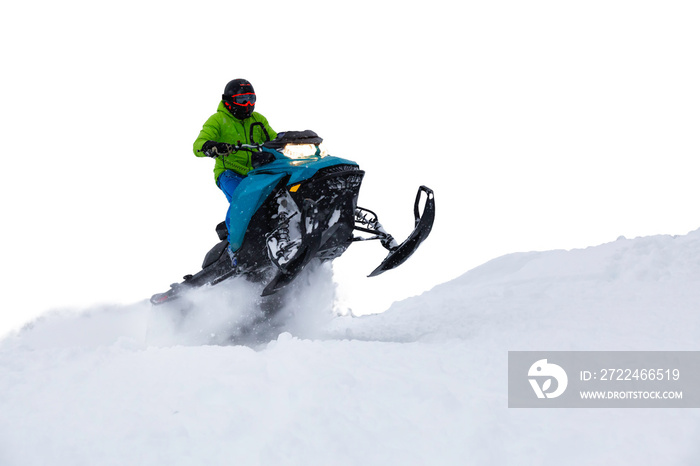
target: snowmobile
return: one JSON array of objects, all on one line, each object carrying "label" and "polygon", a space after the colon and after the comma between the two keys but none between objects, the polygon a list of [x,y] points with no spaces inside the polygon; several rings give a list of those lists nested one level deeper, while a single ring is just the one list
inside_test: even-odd
[{"label": "snowmobile", "polygon": [[354,241],[378,240],[389,251],[387,256],[368,276],[373,277],[403,264],[430,234],[435,214],[434,193],[423,185],[418,189],[414,206],[415,227],[406,240],[399,244],[384,228],[373,211],[356,205],[364,173],[355,162],[326,154],[320,145],[323,140],[315,132],[308,130],[279,133],[276,139],[260,144],[237,144],[231,149],[250,151],[253,168],[238,186],[231,202],[239,207],[228,222],[222,222],[215,227],[220,241],[206,254],[200,271],[191,275],[185,275],[181,283],[172,284],[170,290],[153,295],[150,301],[154,305],[160,305],[182,297],[188,290],[217,284],[229,278],[242,276],[265,284],[262,297],[273,295],[293,281],[312,260],[331,261],[344,253]]}]

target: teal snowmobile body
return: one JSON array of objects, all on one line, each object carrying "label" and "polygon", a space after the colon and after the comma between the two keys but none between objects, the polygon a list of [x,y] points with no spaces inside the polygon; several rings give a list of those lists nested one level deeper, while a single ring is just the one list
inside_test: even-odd
[{"label": "teal snowmobile body", "polygon": [[350,171],[357,171],[353,175],[361,177],[364,173],[359,171],[359,167],[355,162],[332,156],[321,157],[320,154],[299,159],[290,159],[275,149],[271,149],[264,146],[260,149],[276,159],[260,168],[252,170],[241,182],[234,194],[231,203],[238,207],[229,220],[228,228],[229,234],[228,240],[232,251],[238,250],[242,244],[251,219],[282,180],[284,180],[286,186],[290,188],[313,178],[321,170],[333,167],[342,167]]},{"label": "teal snowmobile body", "polygon": [[[238,187],[231,202],[239,208],[230,214],[229,222],[221,222],[216,228],[220,241],[206,255],[201,270],[195,274],[185,276],[183,282],[171,285],[171,289],[153,296],[150,301],[156,305],[171,301],[190,289],[218,283],[231,277],[241,276],[266,282],[262,296],[272,295],[291,282],[311,260],[330,261],[340,256],[353,242],[378,239],[389,252],[386,258],[369,276],[374,276],[401,265],[418,247],[431,231],[435,213],[433,192],[423,185],[419,188],[414,207],[415,229],[401,245],[383,228],[374,212],[357,206],[357,200],[364,173],[354,161],[323,154],[318,146],[322,140],[314,132],[308,131],[279,133],[277,138],[262,145],[238,145],[234,150],[249,150],[259,166],[250,171]],[[420,207],[422,197],[426,197],[421,214]]]}]

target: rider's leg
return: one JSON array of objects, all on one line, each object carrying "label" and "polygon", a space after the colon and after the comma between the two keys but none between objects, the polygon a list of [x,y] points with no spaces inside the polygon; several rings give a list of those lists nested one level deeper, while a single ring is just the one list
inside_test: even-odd
[{"label": "rider's leg", "polygon": [[235,190],[243,179],[243,175],[241,175],[231,170],[227,170],[220,175],[217,181],[217,184],[224,194],[229,202],[230,203]]},{"label": "rider's leg", "polygon": [[225,223],[228,231],[231,231],[230,219],[231,217],[231,210],[235,207],[231,203],[234,192],[243,179],[244,177],[231,170],[227,170],[218,177],[217,184],[224,194],[229,202],[229,208],[226,216]]}]

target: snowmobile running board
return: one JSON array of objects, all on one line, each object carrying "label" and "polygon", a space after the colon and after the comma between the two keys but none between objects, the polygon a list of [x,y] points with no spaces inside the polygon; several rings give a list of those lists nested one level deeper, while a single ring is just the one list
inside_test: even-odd
[{"label": "snowmobile running board", "polygon": [[[399,245],[391,235],[387,233],[379,222],[374,212],[358,207],[356,211],[356,222],[363,226],[355,226],[356,230],[374,234],[375,236],[369,238],[357,237],[353,239],[359,241],[379,239],[384,247],[390,251],[386,258],[381,263],[368,277],[374,277],[388,270],[394,269],[405,262],[417,249],[423,241],[427,238],[431,231],[435,216],[434,192],[426,186],[420,186],[417,193],[414,208],[415,226],[413,231],[404,242]],[[422,192],[427,194],[422,216],[419,211]]]}]

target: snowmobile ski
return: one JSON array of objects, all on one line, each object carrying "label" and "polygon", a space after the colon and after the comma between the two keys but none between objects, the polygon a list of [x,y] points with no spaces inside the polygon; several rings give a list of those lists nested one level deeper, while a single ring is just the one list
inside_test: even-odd
[{"label": "snowmobile ski", "polygon": [[[390,251],[382,263],[369,274],[368,277],[374,277],[388,270],[394,269],[404,263],[417,249],[423,241],[427,238],[431,231],[435,215],[435,210],[434,195],[433,191],[425,186],[421,186],[417,193],[414,206],[415,225],[414,229],[404,242],[398,245],[392,236],[387,233],[379,223],[375,213],[366,210],[374,217],[368,221],[373,230],[362,229],[361,231],[370,231],[377,234],[383,246]],[[426,196],[426,199],[422,214],[420,214],[419,207],[423,192]]]}]

